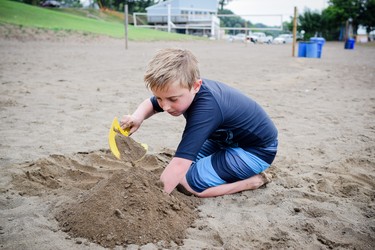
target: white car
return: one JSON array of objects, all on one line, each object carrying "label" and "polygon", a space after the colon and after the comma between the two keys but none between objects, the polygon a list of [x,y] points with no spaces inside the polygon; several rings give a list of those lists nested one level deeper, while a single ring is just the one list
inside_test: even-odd
[{"label": "white car", "polygon": [[255,43],[265,43],[269,44],[272,43],[273,39],[273,37],[271,36],[267,36],[265,33],[261,32],[255,32],[250,35],[250,40]]},{"label": "white car", "polygon": [[273,43],[278,44],[292,43],[293,41],[293,35],[291,34],[282,34],[280,35],[273,40]]},{"label": "white car", "polygon": [[230,36],[228,40],[231,42],[237,42],[235,41],[245,42],[248,38],[247,39],[246,34],[242,33],[239,33],[239,34],[232,36]]}]

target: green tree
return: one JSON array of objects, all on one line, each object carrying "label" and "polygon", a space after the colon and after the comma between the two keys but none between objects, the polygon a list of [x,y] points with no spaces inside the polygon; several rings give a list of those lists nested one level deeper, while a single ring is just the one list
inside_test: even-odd
[{"label": "green tree", "polygon": [[345,25],[345,20],[344,22],[337,16],[341,16],[343,10],[336,8],[332,6],[329,6],[329,7],[323,10],[322,13],[322,17],[323,37],[324,37],[328,40],[335,40],[339,39],[340,33],[340,29],[341,29],[346,26]]},{"label": "green tree", "polygon": [[[129,13],[131,14],[135,12],[146,12],[146,8],[155,4],[155,0],[96,0],[99,4],[99,6],[107,8],[114,10],[121,11],[121,13],[124,9],[124,7],[127,3]],[[156,1],[159,2],[161,1]]]},{"label": "green tree", "polygon": [[283,33],[287,33],[292,32],[293,28],[293,17],[290,17],[290,21],[284,21],[282,24],[282,31]]},{"label": "green tree", "polygon": [[[251,27],[253,26],[250,21],[247,21],[239,16],[235,15],[231,10],[225,9],[221,10],[220,8],[218,11],[219,16],[220,15],[233,15],[235,16],[224,16],[220,17],[220,26],[223,27],[231,27],[238,28]],[[231,29],[230,34],[233,34],[238,33]]]},{"label": "green tree", "polygon": [[224,6],[226,5],[231,1],[233,0],[219,0],[219,10],[223,11],[224,10]]},{"label": "green tree", "polygon": [[375,0],[369,0],[365,3],[363,4],[361,10],[360,9],[359,22],[360,24],[366,27],[367,34],[368,33],[374,30],[375,30]]},{"label": "green tree", "polygon": [[[54,0],[58,2],[59,2],[65,6],[81,7],[83,5],[81,5],[79,0]],[[15,1],[24,3],[32,5],[38,5],[42,3],[44,1],[42,0],[15,0]]]},{"label": "green tree", "polygon": [[372,30],[375,25],[375,9],[374,11],[375,5],[375,0],[330,0],[329,2],[330,6],[327,8],[329,9],[328,14],[330,21],[334,22],[334,23],[343,25],[351,18],[352,20],[353,30],[355,34],[359,25],[366,26],[368,30]]},{"label": "green tree", "polygon": [[305,31],[304,38],[307,39],[316,35],[322,35],[324,28],[322,25],[322,16],[320,13],[311,11],[310,9],[305,9],[305,11],[303,14],[298,16],[298,31],[304,30]]}]

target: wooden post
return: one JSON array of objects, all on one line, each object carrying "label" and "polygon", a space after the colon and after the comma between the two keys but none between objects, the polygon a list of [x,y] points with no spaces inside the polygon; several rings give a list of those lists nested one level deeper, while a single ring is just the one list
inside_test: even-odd
[{"label": "wooden post", "polygon": [[168,15],[167,19],[168,25],[168,31],[170,34],[171,30],[171,21],[172,23],[171,18],[171,6],[170,2],[167,6],[168,10],[167,8]]},{"label": "wooden post", "polygon": [[296,43],[297,27],[297,7],[294,7],[294,11],[293,28],[293,38],[292,53],[292,57],[296,56],[295,55],[295,47]]},{"label": "wooden post", "polygon": [[125,48],[127,51],[128,47],[128,6],[126,3],[124,10],[124,16],[125,32]]}]

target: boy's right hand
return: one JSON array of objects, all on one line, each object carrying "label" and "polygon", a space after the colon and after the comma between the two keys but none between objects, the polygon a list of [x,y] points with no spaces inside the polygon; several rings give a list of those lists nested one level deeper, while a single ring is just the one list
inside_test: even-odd
[{"label": "boy's right hand", "polygon": [[144,100],[133,113],[132,115],[124,115],[120,121],[120,125],[122,129],[130,128],[129,134],[131,135],[132,134],[137,131],[145,119],[147,119],[153,115],[155,113],[153,109],[153,106],[149,98],[145,100]]},{"label": "boy's right hand", "polygon": [[129,134],[130,135],[137,131],[138,129],[141,125],[143,121],[143,120],[138,118],[133,115],[124,115],[120,121],[120,125],[122,129],[126,129],[128,128],[130,129]]}]

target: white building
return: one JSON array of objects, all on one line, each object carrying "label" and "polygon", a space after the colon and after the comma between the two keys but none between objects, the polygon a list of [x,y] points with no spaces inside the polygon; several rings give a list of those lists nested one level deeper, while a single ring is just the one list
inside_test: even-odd
[{"label": "white building", "polygon": [[169,31],[173,30],[178,33],[206,35],[216,37],[220,28],[220,23],[217,17],[218,4],[218,0],[168,0],[170,1],[161,2],[155,5],[146,8],[147,14],[147,21],[149,25],[168,26]]}]

